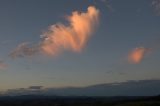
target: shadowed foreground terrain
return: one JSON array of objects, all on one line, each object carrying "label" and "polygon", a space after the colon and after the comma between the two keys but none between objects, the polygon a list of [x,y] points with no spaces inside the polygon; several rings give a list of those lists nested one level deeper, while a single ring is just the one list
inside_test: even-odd
[{"label": "shadowed foreground terrain", "polygon": [[8,96],[4,97],[0,97],[0,106],[160,106],[160,96],[150,97],[115,97],[66,97],[48,96],[39,96],[28,95],[24,96],[18,96],[10,97]]}]

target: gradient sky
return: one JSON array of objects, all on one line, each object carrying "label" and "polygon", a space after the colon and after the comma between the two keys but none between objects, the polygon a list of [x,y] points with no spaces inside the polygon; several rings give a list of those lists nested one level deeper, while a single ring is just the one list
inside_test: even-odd
[{"label": "gradient sky", "polygon": [[[78,86],[85,86],[94,84],[116,82],[121,82],[129,80],[156,79],[160,79],[160,43],[160,7],[153,5],[155,1],[160,1],[158,0],[112,0],[108,1],[102,0],[0,0],[0,65],[0,90],[25,87],[36,85],[39,85],[47,87],[55,87]],[[89,6],[94,6],[100,11],[99,23],[91,37],[87,42],[87,44],[80,54],[78,53],[70,51],[65,51],[57,56],[35,55],[29,57],[15,58],[14,59],[9,56],[12,50],[16,48],[20,43],[27,42],[36,43],[40,41],[40,35],[47,30],[49,26],[58,23],[68,24],[65,18],[74,11],[86,12],[88,7]],[[146,54],[142,61],[137,64],[130,63],[127,61],[128,53],[138,47],[150,48],[150,52]]]}]

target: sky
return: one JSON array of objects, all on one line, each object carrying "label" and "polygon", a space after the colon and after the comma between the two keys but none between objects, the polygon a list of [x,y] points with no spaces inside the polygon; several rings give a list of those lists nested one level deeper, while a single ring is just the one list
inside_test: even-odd
[{"label": "sky", "polygon": [[160,79],[160,72],[160,55],[160,0],[13,0],[15,1],[7,0],[1,0],[0,3],[0,75],[0,90],[28,87],[29,86],[59,87],[78,86],[85,86],[104,83],[122,82],[130,80]]}]

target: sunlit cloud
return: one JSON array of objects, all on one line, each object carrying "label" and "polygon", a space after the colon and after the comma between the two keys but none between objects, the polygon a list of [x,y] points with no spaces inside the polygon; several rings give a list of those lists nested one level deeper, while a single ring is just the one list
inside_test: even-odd
[{"label": "sunlit cloud", "polygon": [[45,54],[54,56],[59,54],[60,53],[65,50],[76,52],[81,52],[85,46],[89,39],[93,33],[98,23],[99,19],[99,10],[97,9],[93,6],[89,6],[87,10],[87,12],[81,12],[75,11],[69,16],[67,16],[67,19],[69,23],[68,25],[65,25],[61,23],[56,24],[49,27],[48,31],[47,31],[41,35],[42,40],[36,45],[34,45],[30,46],[29,43],[23,43],[17,46],[17,48],[13,50],[11,54],[10,54],[13,58],[17,57],[21,57],[33,55],[40,52]]},{"label": "sunlit cloud", "polygon": [[50,55],[54,55],[65,49],[68,50],[74,51],[75,52],[79,52],[83,49],[91,35],[94,30],[96,23],[97,25],[99,12],[95,7],[91,6],[89,6],[87,12],[85,13],[80,13],[77,11],[73,12],[72,15],[67,18],[70,24],[69,26],[64,26],[66,25],[60,24],[52,25],[47,32],[42,35],[44,35],[44,39],[42,43],[41,44],[42,50],[46,53]]},{"label": "sunlit cloud", "polygon": [[139,47],[134,49],[129,53],[128,58],[128,62],[130,63],[137,64],[141,62],[147,53],[149,53],[150,49],[142,47]]}]

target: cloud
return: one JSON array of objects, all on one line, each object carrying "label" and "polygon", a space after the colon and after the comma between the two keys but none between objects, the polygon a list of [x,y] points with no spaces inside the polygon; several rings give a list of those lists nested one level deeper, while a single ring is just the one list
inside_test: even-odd
[{"label": "cloud", "polygon": [[43,88],[43,86],[31,86],[27,89],[34,90],[39,90]]},{"label": "cloud", "polygon": [[45,38],[41,44],[42,50],[46,53],[50,55],[54,55],[58,53],[63,50],[70,50],[75,52],[79,52],[83,49],[91,35],[94,30],[96,23],[97,25],[99,12],[95,7],[91,6],[89,6],[87,12],[85,13],[81,13],[76,11],[72,13],[72,15],[67,18],[70,24],[68,25],[70,26],[66,26],[62,24],[60,24],[52,25],[47,32],[46,31],[43,35]]},{"label": "cloud", "polygon": [[139,47],[134,49],[129,53],[128,58],[129,63],[137,64],[140,63],[147,53],[149,53],[150,49],[142,47]]},{"label": "cloud", "polygon": [[156,15],[160,15],[160,0],[152,0],[152,7],[153,7],[156,14]]},{"label": "cloud", "polygon": [[7,67],[7,65],[3,62],[5,61],[0,60],[0,70],[6,69]]},{"label": "cloud", "polygon": [[81,12],[75,11],[69,16],[67,16],[67,21],[68,19],[69,24],[65,25],[61,23],[56,24],[49,27],[48,31],[42,34],[40,43],[39,44],[30,46],[29,43],[23,43],[17,46],[17,48],[12,51],[10,55],[10,56],[14,58],[19,57],[30,56],[35,54],[41,52],[45,54],[54,56],[65,50],[76,52],[81,52],[85,46],[91,35],[94,31],[96,26],[97,26],[99,18],[99,10],[97,9],[93,6],[89,6],[87,10],[87,12]]},{"label": "cloud", "polygon": [[25,95],[41,95],[52,96],[56,95],[61,96],[68,96],[72,95],[81,96],[118,96],[124,95],[125,96],[151,96],[155,95],[160,94],[160,80],[158,79],[152,79],[148,80],[131,80],[122,82],[108,83],[99,84],[87,86],[81,87],[70,87],[52,88],[34,89],[34,90],[26,88],[14,89],[10,89],[5,92],[4,91],[4,95],[16,96]]},{"label": "cloud", "polygon": [[19,44],[10,54],[11,57],[14,58],[18,57],[31,56],[35,54],[39,51],[39,47],[38,46],[34,46],[30,47],[29,44],[30,43],[24,42],[26,43]]}]

